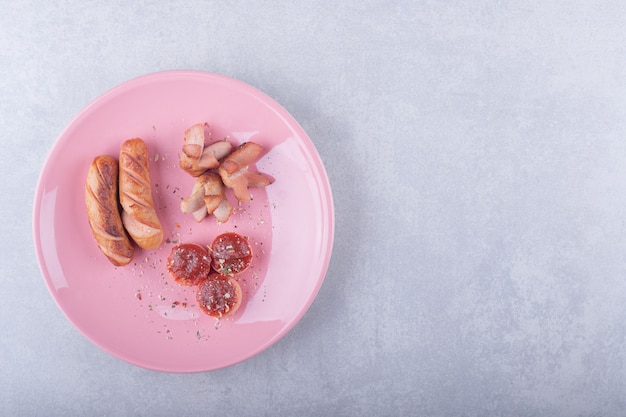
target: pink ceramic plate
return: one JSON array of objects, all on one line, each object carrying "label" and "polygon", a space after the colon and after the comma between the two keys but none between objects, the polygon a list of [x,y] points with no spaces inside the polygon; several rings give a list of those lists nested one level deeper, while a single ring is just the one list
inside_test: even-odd
[{"label": "pink ceramic plate", "polygon": [[[116,87],[90,104],[68,126],[55,143],[41,173],[34,201],[33,227],[36,252],[41,270],[52,296],[71,322],[92,342],[118,358],[148,369],[173,372],[194,372],[211,370],[238,363],[266,349],[292,328],[311,304],[323,281],[331,255],[334,227],[332,196],[325,170],[311,140],[289,113],[269,97],[244,83],[218,75],[194,71],[170,71],[143,76]],[[97,248],[87,221],[84,199],[84,183],[89,164],[97,154],[117,156],[121,142],[132,137],[142,137],[149,149],[154,201],[163,225],[165,237],[160,249],[148,251],[137,249],[133,261],[125,267],[114,267]],[[177,166],[185,129],[198,122],[209,123],[213,140],[227,139],[235,145],[249,140],[262,144],[267,151],[254,168],[275,178],[274,185],[252,191],[253,202],[239,206],[228,223],[218,225],[212,216],[199,223],[179,211],[180,199],[191,192],[194,180]],[[172,247],[179,242],[195,242],[208,245],[220,232],[234,231],[248,237],[255,253],[251,268],[238,277],[244,293],[243,305],[233,316],[217,321],[200,312],[195,300],[195,288],[176,285],[166,272],[165,261]]]}]

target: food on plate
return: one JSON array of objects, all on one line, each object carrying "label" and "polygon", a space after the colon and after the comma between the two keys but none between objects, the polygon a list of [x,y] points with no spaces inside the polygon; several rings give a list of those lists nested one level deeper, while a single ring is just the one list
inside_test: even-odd
[{"label": "food on plate", "polygon": [[120,213],[118,198],[118,161],[110,156],[102,155],[96,157],[92,162],[88,170],[85,189],[85,200],[88,219],[92,232],[99,248],[103,253],[114,265],[119,266],[127,265],[134,256],[134,248],[123,226]]},{"label": "food on plate", "polygon": [[191,195],[181,202],[180,208],[183,213],[190,214],[199,222],[212,213],[220,223],[225,223],[230,218],[233,209],[224,192],[225,187],[232,189],[236,199],[240,202],[249,202],[251,198],[248,188],[253,187],[264,187],[272,183],[273,179],[264,174],[248,170],[248,166],[258,160],[263,152],[263,146],[253,142],[245,142],[232,152],[232,145],[225,140],[216,142],[205,147],[205,131],[207,124],[198,123],[190,127],[185,131],[184,142],[179,160],[179,167],[196,178]]},{"label": "food on plate", "polygon": [[167,270],[174,280],[180,285],[191,286],[197,285],[204,279],[208,277],[211,269],[211,257],[206,247],[195,243],[183,243],[172,248],[168,257],[166,265]]},{"label": "food on plate", "polygon": [[224,223],[228,221],[233,211],[233,208],[230,203],[225,196],[221,200],[219,204],[212,213],[220,223]]},{"label": "food on plate", "polygon": [[216,168],[220,165],[219,160],[229,154],[233,146],[228,141],[218,141],[205,147],[205,128],[206,124],[195,124],[186,130],[184,137],[184,143],[179,160],[179,166],[186,172],[195,177],[200,175],[209,169]]},{"label": "food on plate", "polygon": [[183,213],[192,215],[197,222],[201,221],[209,214],[214,214],[218,221],[222,223],[226,222],[232,213],[233,209],[225,196],[223,184],[219,175],[210,171],[209,173],[204,173],[197,177],[190,196],[182,200],[180,204],[180,208]]},{"label": "food on plate", "polygon": [[248,166],[259,159],[263,151],[263,147],[257,143],[251,142],[245,142],[227,156],[225,157],[218,170],[223,182],[225,186],[232,189],[238,201],[243,202],[249,202],[250,198],[249,187],[264,187],[272,183],[272,179],[261,173],[249,171]]},{"label": "food on plate", "polygon": [[126,140],[121,146],[119,161],[119,186],[120,202],[123,209],[121,214],[123,224],[128,233],[137,245],[144,249],[155,249],[160,245],[163,238],[163,229],[153,203],[150,178],[148,154],[147,147],[144,141],[139,138]]},{"label": "food on plate", "polygon": [[210,247],[210,251],[214,270],[223,275],[232,275],[240,273],[247,269],[250,265],[253,256],[251,247],[248,241],[245,237],[233,232],[226,232],[216,237]]},{"label": "food on plate", "polygon": [[216,237],[209,248],[196,243],[184,243],[173,247],[167,259],[166,266],[168,272],[178,284],[188,286],[196,286],[196,298],[201,310],[207,315],[217,318],[227,317],[237,311],[242,301],[242,289],[233,276],[248,268],[252,259],[252,251],[247,239],[243,236],[233,232],[226,232]]},{"label": "food on plate", "polygon": [[196,295],[196,299],[201,310],[206,314],[212,317],[221,318],[227,317],[235,313],[241,305],[242,299],[242,291],[240,286],[236,280],[232,277],[216,273],[212,273],[197,286]]}]

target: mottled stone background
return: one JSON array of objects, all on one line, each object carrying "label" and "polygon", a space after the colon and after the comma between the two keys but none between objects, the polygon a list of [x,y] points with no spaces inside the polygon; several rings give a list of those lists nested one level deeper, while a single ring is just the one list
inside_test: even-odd
[{"label": "mottled stone background", "polygon": [[[62,1],[0,1],[0,138],[2,290],[0,294],[0,415],[224,416],[624,416],[626,407],[626,3],[619,1],[356,1],[276,2]],[[232,367],[208,373],[175,375],[143,370],[116,359],[89,342],[66,319],[49,294],[35,261],[31,228],[32,202],[38,175],[58,134],[84,106],[108,89],[137,76],[166,69],[200,69],[240,79],[276,98],[303,126],[321,153],[333,190],[337,221],[334,251],[325,283],[309,311],[288,335],[258,356]]]}]

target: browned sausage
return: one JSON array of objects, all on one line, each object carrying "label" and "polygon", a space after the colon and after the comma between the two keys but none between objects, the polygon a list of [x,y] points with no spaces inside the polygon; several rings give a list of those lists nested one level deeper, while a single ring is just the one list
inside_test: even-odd
[{"label": "browned sausage", "polygon": [[103,155],[95,157],[89,168],[86,181],[85,200],[89,224],[99,248],[114,265],[121,266],[128,264],[132,259],[134,252],[134,248],[124,229],[120,213],[118,197],[118,161],[110,156]]}]

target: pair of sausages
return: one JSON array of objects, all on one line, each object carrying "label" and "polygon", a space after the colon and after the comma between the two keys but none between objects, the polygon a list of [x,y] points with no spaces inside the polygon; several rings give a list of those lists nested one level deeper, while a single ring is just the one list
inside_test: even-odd
[{"label": "pair of sausages", "polygon": [[155,249],[160,245],[163,238],[163,230],[155,209],[152,197],[147,146],[141,138],[134,138],[124,142],[120,149],[119,162],[113,157],[106,155],[97,156],[92,162],[87,173],[85,200],[89,224],[99,248],[116,267],[126,265],[131,261],[134,254],[134,247],[130,238],[142,249]]}]

